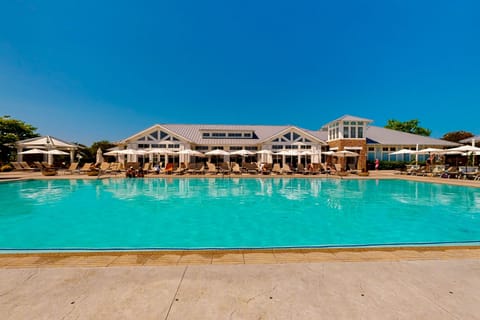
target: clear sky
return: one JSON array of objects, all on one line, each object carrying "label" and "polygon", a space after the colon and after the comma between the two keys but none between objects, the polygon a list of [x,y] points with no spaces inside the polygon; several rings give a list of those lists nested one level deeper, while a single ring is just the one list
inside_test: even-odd
[{"label": "clear sky", "polygon": [[327,122],[346,114],[373,119],[376,126],[383,126],[392,118],[403,121],[418,118],[422,126],[433,130],[432,137],[440,137],[446,132],[464,130],[480,135],[480,1],[445,0],[311,1],[188,0],[180,1],[46,1],[2,1],[0,8],[0,115],[8,115],[36,126],[39,133],[89,145],[98,140],[118,141],[157,123],[261,124],[293,125],[316,130]]}]

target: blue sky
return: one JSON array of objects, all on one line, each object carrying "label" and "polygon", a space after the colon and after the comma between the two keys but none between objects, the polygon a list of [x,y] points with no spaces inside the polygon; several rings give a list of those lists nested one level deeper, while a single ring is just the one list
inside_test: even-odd
[{"label": "blue sky", "polygon": [[372,119],[377,126],[384,126],[388,119],[406,120],[419,119],[422,126],[433,130],[432,136],[440,137],[446,132],[464,130],[480,134],[480,1],[412,1],[408,0],[370,1],[89,1],[24,1],[2,1],[0,15],[0,114],[20,119],[37,127],[39,133],[89,145],[94,141],[105,140],[117,141],[157,123],[274,124],[283,125],[290,124],[315,130],[344,113]]}]

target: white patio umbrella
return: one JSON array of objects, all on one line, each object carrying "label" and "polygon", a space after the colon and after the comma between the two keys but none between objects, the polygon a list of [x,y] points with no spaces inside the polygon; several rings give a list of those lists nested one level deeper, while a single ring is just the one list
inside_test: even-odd
[{"label": "white patio umbrella", "polygon": [[33,148],[35,149],[31,149],[26,151],[19,152],[18,154],[23,154],[21,155],[30,154],[47,154],[47,151],[39,149]]},{"label": "white patio umbrella", "polygon": [[307,156],[311,156],[317,154],[319,154],[310,150],[304,150],[299,153],[300,156],[305,156],[305,164],[304,164],[306,168],[307,162]]},{"label": "white patio umbrella", "polygon": [[98,148],[96,154],[96,163],[94,164],[100,164],[104,162],[103,154],[102,153],[102,149],[100,148]]},{"label": "white patio umbrella", "polygon": [[236,155],[245,156],[254,155],[255,153],[251,151],[243,149],[242,150],[238,150],[236,151],[230,152],[230,155]]},{"label": "white patio umbrella", "polygon": [[230,155],[230,153],[224,150],[219,149],[215,149],[205,153],[205,155],[210,156],[228,156]]},{"label": "white patio umbrella", "polygon": [[412,151],[412,154],[430,154],[432,153],[437,154],[441,153],[446,150],[435,148],[427,148],[417,151]]},{"label": "white patio umbrella", "polygon": [[269,163],[273,162],[272,160],[272,156],[273,152],[270,150],[265,149],[255,152],[260,155],[263,162],[265,162]]},{"label": "white patio umbrella", "polygon": [[224,150],[219,149],[215,149],[205,153],[205,155],[213,155],[222,156],[226,156],[230,155],[230,153]]},{"label": "white patio umbrella", "polygon": [[183,149],[185,150],[178,151],[177,154],[182,155],[188,155],[190,161],[190,157],[204,157],[206,156],[202,153],[198,151],[189,149]]},{"label": "white patio umbrella", "polygon": [[56,149],[51,150],[47,151],[47,154],[52,155],[69,155],[69,153]]},{"label": "white patio umbrella", "polygon": [[402,155],[402,159],[404,162],[405,158],[405,154],[411,154],[415,151],[408,149],[403,149],[390,153],[390,155]]},{"label": "white patio umbrella", "polygon": [[[457,147],[455,148],[446,150],[450,152],[455,151],[465,152],[469,155],[476,155],[480,154],[480,147],[476,147],[471,145],[465,145],[463,146]],[[475,163],[475,157],[473,157],[473,162],[472,164],[474,167]]]}]

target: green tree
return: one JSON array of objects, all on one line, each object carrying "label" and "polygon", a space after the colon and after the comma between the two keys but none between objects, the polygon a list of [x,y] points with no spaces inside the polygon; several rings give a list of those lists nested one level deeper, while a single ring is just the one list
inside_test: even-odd
[{"label": "green tree", "polygon": [[96,157],[96,155],[98,148],[101,148],[103,152],[105,152],[110,148],[115,147],[115,144],[114,144],[109,141],[105,140],[101,140],[101,141],[94,142],[89,149],[89,151],[93,158],[94,160]]},{"label": "green tree", "polygon": [[431,130],[429,129],[423,128],[419,126],[419,122],[420,123],[418,119],[414,119],[403,122],[393,119],[391,119],[387,121],[387,125],[384,127],[386,128],[394,130],[399,131],[425,136],[430,136],[431,132]]},{"label": "green tree", "polygon": [[453,132],[449,132],[444,134],[442,138],[444,140],[445,140],[453,142],[458,142],[461,140],[469,138],[474,136],[472,133],[464,131],[455,131]]},{"label": "green tree", "polygon": [[0,162],[3,163],[11,161],[14,157],[16,153],[15,142],[26,139],[37,137],[40,135],[35,132],[37,128],[20,120],[14,119],[7,115],[4,116],[0,117]]}]

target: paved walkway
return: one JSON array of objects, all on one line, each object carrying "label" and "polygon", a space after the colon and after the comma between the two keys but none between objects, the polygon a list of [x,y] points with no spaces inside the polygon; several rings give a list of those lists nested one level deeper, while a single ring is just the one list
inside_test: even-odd
[{"label": "paved walkway", "polygon": [[369,262],[335,262],[237,265],[190,265],[180,266],[85,268],[77,267],[63,268],[17,268],[0,270],[0,313],[4,319],[350,319],[480,319],[480,259],[454,259],[449,260],[432,260]]}]

